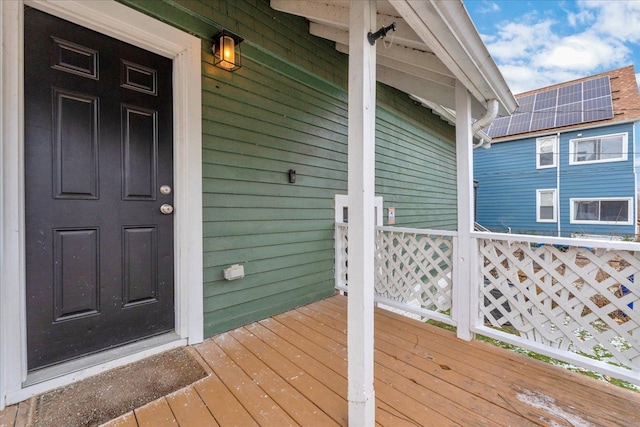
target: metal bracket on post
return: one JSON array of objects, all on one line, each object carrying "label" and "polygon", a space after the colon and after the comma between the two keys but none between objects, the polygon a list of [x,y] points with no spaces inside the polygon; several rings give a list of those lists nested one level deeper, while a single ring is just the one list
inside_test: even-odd
[{"label": "metal bracket on post", "polygon": [[369,32],[367,36],[369,42],[372,46],[376,44],[375,43],[377,39],[385,37],[388,31],[396,31],[396,24],[394,21],[393,23],[386,27],[382,27],[377,31],[375,33]]}]

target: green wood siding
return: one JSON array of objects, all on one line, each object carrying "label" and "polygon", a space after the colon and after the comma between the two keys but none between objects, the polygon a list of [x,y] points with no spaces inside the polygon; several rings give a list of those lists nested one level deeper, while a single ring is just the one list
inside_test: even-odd
[{"label": "green wood siding", "polygon": [[384,221],[387,225],[387,207],[395,207],[396,226],[455,230],[457,225],[456,203],[457,199],[455,165],[456,156],[454,143],[455,129],[423,107],[415,106],[404,93],[379,85],[377,92],[378,104],[376,132],[376,194],[384,199]]},{"label": "green wood siding", "polygon": [[[307,20],[273,11],[266,0],[240,1],[120,0],[124,3],[202,38],[203,138],[204,293],[205,335],[209,336],[292,308],[332,294],[334,283],[334,195],[347,193],[347,57],[335,51],[332,43],[309,35]],[[456,209],[454,129],[427,110],[414,104],[405,94],[379,84],[378,93],[376,167],[376,192],[385,198],[385,206],[396,206],[397,225],[455,229]],[[222,26],[243,36],[243,67],[233,74],[212,66],[209,37]],[[233,264],[244,264],[245,278],[233,281],[223,280],[223,269]],[[288,183],[288,169],[297,170],[297,183]]]}]

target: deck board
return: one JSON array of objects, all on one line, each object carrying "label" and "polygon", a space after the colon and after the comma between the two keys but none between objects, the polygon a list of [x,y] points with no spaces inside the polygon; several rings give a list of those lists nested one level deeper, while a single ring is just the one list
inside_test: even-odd
[{"label": "deck board", "polygon": [[174,427],[178,426],[177,422],[165,398],[160,398],[139,408],[134,411],[137,422],[140,427]]},{"label": "deck board", "polygon": [[[570,426],[574,425],[597,426],[640,425],[640,395],[479,341],[467,342],[457,339],[452,332],[376,308],[375,315],[375,365],[376,425],[385,427],[434,426]],[[209,376],[187,387],[107,423],[105,427],[166,426],[227,426],[348,425],[346,341],[347,298],[336,296],[214,337],[189,349],[206,367]],[[25,402],[18,407],[11,407],[0,413],[0,426],[15,426],[22,427],[29,414],[29,403]]]},{"label": "deck board", "polygon": [[[340,397],[308,374],[301,368],[293,365],[261,340],[245,329],[232,331],[231,335],[253,353],[256,373],[254,379],[259,382],[268,383],[276,392],[278,401],[289,414],[300,424],[321,425],[325,426],[340,425],[343,421],[341,414],[334,414],[336,420],[322,410],[322,406],[336,406],[331,403],[340,401]],[[313,402],[318,402],[318,406]]]},{"label": "deck board", "polygon": [[[444,378],[434,378],[432,372],[442,371],[449,375],[460,376],[457,372],[450,369],[445,371],[441,366],[420,357],[413,357],[419,362],[426,362],[413,366],[406,361],[414,356],[409,352],[398,350],[414,345],[410,342],[399,342],[400,346],[393,346],[381,339],[380,328],[376,332],[376,341],[375,366],[376,378],[395,388],[403,391],[407,399],[417,399],[416,404],[420,406],[424,402],[429,402],[429,406],[436,410],[447,410],[444,414],[457,423],[463,423],[472,418],[476,425],[495,425],[496,421],[505,423],[514,416],[513,412],[488,401],[484,397],[473,394],[469,389],[469,385],[473,385],[473,381],[466,381],[466,376],[458,380],[462,383],[462,388]],[[337,331],[341,330],[345,322],[343,314],[338,313],[332,316],[304,307],[297,311],[305,313],[322,322],[322,325],[331,325]],[[340,340],[346,343],[346,334],[341,333]],[[525,420],[522,420],[521,425],[533,425]],[[325,327],[319,326],[318,331],[322,330],[326,331]],[[456,396],[455,400],[450,398]]]},{"label": "deck board", "polygon": [[[623,425],[630,419],[637,419],[638,401],[638,394],[612,386],[518,354],[505,351],[481,342],[466,343],[462,341],[451,339],[451,332],[430,328],[417,322],[407,322],[388,313],[381,313],[381,317],[395,320],[392,326],[404,325],[402,329],[395,328],[392,333],[398,337],[401,330],[408,331],[419,349],[428,348],[435,360],[442,360],[446,357],[447,363],[456,362],[456,370],[464,369],[469,377],[489,385],[496,390],[498,398],[502,400],[509,400],[509,405],[519,409],[517,413],[522,413],[523,400],[547,401],[549,407],[553,406],[562,417],[579,418],[586,423],[600,423],[604,420],[609,425]],[[601,414],[593,414],[593,395],[594,391],[600,395],[598,405],[607,411]],[[389,321],[377,320],[376,325],[379,331],[388,327]],[[635,403],[628,405],[620,404],[627,398],[631,398]],[[492,394],[482,393],[485,398]],[[426,340],[430,334],[432,339]],[[551,417],[547,412],[544,416]]]},{"label": "deck board", "polygon": [[136,418],[133,411],[131,411],[109,422],[102,425],[101,427],[138,427],[138,422],[137,424]]},{"label": "deck board", "polygon": [[219,425],[202,400],[194,387],[188,387],[165,397],[176,419],[178,425],[187,426],[210,427],[219,427]]},{"label": "deck board", "polygon": [[210,377],[196,384],[194,388],[199,396],[221,426],[236,424],[249,427],[258,425],[252,417],[230,391],[222,382],[214,372]]}]

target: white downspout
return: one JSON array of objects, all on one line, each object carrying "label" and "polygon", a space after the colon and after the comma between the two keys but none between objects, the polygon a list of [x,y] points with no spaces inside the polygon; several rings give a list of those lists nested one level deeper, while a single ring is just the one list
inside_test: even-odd
[{"label": "white downspout", "polygon": [[[635,233],[634,240],[637,238],[640,231],[638,228],[638,222],[640,214],[638,211],[638,165],[638,161],[636,156],[634,156],[634,184],[635,182],[634,196],[635,204],[634,209],[635,213],[634,232]],[[636,154],[636,141],[635,137],[637,121],[632,127],[632,152]]]},{"label": "white downspout", "polygon": [[[633,163],[634,189],[634,206],[633,208],[635,213],[634,218],[634,240],[638,238],[638,234],[640,231],[638,225],[638,221],[640,214],[638,211],[639,200],[638,193],[638,159],[634,154]],[[631,132],[632,144],[632,153],[636,153],[636,141],[635,139],[636,127],[639,123],[634,121]]]},{"label": "white downspout", "polygon": [[[488,100],[487,110],[484,116],[472,124],[472,134],[476,135],[476,133],[492,123],[497,116],[499,106],[497,99]],[[478,148],[484,145],[486,141],[482,138],[479,143],[474,145],[473,148]]]},{"label": "white downspout", "polygon": [[472,124],[472,131],[474,134],[492,123],[497,116],[498,110],[499,105],[497,99],[488,100],[487,110],[484,116]]},{"label": "white downspout", "polygon": [[556,160],[557,164],[556,171],[557,169],[557,182],[556,184],[557,188],[556,199],[557,229],[557,237],[561,237],[561,205],[560,201],[561,191],[560,184],[561,173],[560,168],[561,168],[560,145],[560,132],[557,132],[556,137],[556,143],[557,153],[553,153],[557,156]]}]

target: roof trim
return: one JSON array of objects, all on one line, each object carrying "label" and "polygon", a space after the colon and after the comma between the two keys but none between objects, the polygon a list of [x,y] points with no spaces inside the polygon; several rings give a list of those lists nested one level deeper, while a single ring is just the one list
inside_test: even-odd
[{"label": "roof trim", "polygon": [[499,114],[508,114],[517,108],[517,102],[503,77],[489,53],[461,1],[415,0],[388,0],[402,16],[423,41],[427,44],[438,57],[465,86],[476,99],[486,105],[488,100],[495,99],[499,102]]}]

